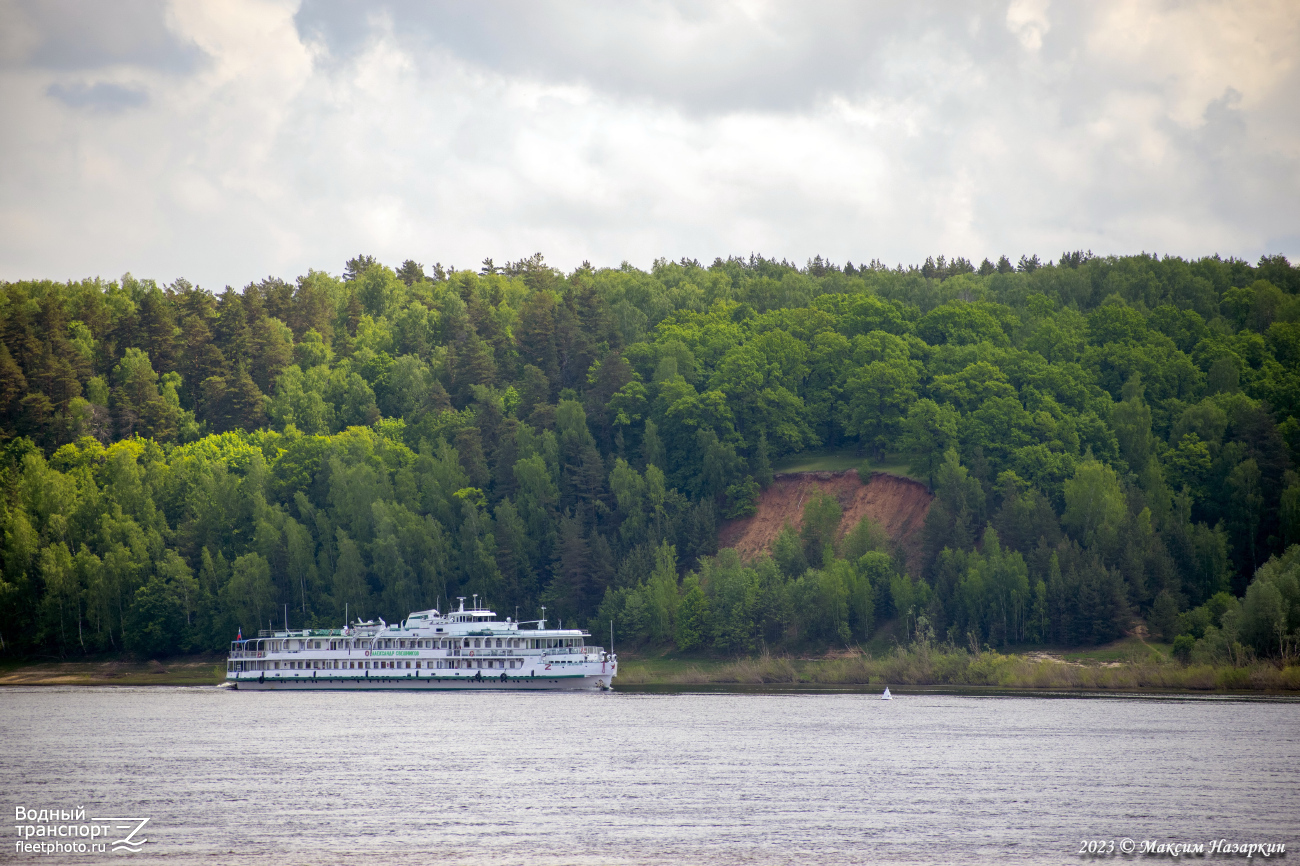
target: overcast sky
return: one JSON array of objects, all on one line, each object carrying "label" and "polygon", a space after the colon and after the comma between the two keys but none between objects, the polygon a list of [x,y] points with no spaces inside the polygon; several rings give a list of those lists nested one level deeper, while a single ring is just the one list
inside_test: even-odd
[{"label": "overcast sky", "polygon": [[116,277],[126,271],[168,283],[180,276],[214,290],[271,275],[289,278],[315,268],[339,274],[346,259],[364,251],[394,266],[407,258],[465,268],[542,253],[555,266],[649,264],[655,259],[741,255],[914,263],[933,253],[980,258],[1089,248],[1097,252],[1300,257],[1300,19],[1293,0],[1270,3],[1019,0],[981,3],[741,2],[220,2],[0,0],[0,279]]}]

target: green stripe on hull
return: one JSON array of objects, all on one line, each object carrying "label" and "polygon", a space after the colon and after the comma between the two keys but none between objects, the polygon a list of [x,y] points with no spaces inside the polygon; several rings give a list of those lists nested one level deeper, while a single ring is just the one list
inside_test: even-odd
[{"label": "green stripe on hull", "polygon": [[354,690],[359,688],[425,690],[502,689],[521,689],[544,690],[563,681],[605,679],[599,675],[569,674],[559,674],[541,678],[527,677],[511,678],[503,682],[496,677],[482,679],[447,677],[356,678],[328,677],[302,678],[228,678],[227,682],[235,687],[250,690],[300,689],[335,690]]}]

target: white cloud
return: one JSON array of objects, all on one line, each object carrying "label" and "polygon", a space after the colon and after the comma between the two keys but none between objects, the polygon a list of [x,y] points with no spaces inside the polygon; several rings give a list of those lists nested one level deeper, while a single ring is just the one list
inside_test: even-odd
[{"label": "white cloud", "polygon": [[1006,16],[1007,27],[1018,39],[1023,47],[1030,52],[1038,52],[1042,46],[1043,38],[1051,28],[1047,13],[1050,0],[1012,0],[1007,9]]},{"label": "white cloud", "polygon": [[980,257],[1074,249],[1256,256],[1264,252],[1300,253],[1300,134],[1291,104],[1298,28],[1284,5],[1018,2],[946,9],[861,8],[856,4],[596,4],[312,6],[249,2],[140,7],[142,39],[100,41],[96,64],[68,64],[85,32],[63,33],[22,3],[0,4],[0,22],[16,22],[0,57],[0,100],[13,122],[0,150],[0,278],[112,276],[127,270],[166,281],[182,275],[211,288],[340,265],[357,252],[468,267],[542,251],[559,266],[759,252],[800,261],[810,256],[912,262],[934,253]]}]

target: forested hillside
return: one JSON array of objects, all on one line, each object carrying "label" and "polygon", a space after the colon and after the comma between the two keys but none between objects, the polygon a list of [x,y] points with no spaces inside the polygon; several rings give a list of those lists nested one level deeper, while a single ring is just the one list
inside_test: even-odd
[{"label": "forested hillside", "polygon": [[[612,617],[621,640],[732,652],[856,643],[896,616],[906,637],[974,645],[1101,643],[1141,618],[1188,654],[1292,653],[1300,627],[1300,549],[1259,571],[1300,537],[1300,273],[1286,262],[1069,255],[1056,263],[931,261],[913,269],[735,259],[556,272],[537,257],[476,273],[352,259],[340,278],[318,271],[213,294],[179,279],[166,287],[147,280],[0,283],[0,378],[3,557],[0,633],[6,655],[130,650],[150,654],[220,648],[236,633],[283,622],[340,626],[345,614],[389,619],[476,593],[505,615],[559,619],[606,633]],[[852,446],[871,458],[904,459],[934,490],[918,569],[868,520],[838,540],[839,503],[816,496],[769,556],[749,562],[716,547],[719,522],[751,512],[779,457],[809,449]]]}]

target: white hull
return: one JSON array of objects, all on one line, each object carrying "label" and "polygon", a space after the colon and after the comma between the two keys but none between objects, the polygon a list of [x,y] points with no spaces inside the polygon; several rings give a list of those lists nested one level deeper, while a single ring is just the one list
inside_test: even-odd
[{"label": "white hull", "polygon": [[247,672],[227,677],[227,682],[233,689],[264,691],[369,691],[374,690],[467,691],[513,691],[606,690],[611,687],[612,675],[573,675],[545,677],[509,676],[504,680],[497,676],[487,676],[477,679],[473,676],[434,676],[395,671],[387,676],[341,676],[333,672],[324,672],[332,675],[287,675],[273,676]]}]

